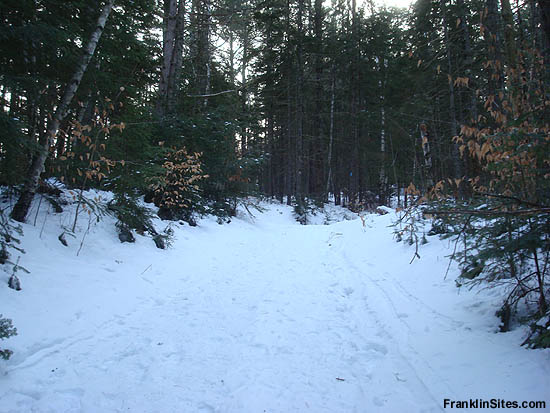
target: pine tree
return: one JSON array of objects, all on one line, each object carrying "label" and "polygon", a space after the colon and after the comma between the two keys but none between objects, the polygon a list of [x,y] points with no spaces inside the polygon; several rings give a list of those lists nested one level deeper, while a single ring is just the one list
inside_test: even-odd
[{"label": "pine tree", "polygon": [[[17,330],[13,327],[12,319],[3,318],[1,313],[0,315],[0,340],[4,340],[12,336],[17,335]],[[13,353],[10,349],[0,349],[0,357],[7,361]]]}]

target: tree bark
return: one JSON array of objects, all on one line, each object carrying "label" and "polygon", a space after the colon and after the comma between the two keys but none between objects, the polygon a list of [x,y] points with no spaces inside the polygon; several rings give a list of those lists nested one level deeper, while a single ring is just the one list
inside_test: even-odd
[{"label": "tree bark", "polygon": [[161,70],[161,76],[159,86],[159,99],[157,103],[157,112],[161,117],[165,115],[166,103],[169,85],[169,77],[170,67],[174,50],[174,44],[176,32],[177,6],[177,0],[165,0],[164,3],[163,30],[163,62]]},{"label": "tree bark", "polygon": [[[456,113],[455,96],[453,78],[452,80],[453,70],[449,35],[448,32],[448,20],[446,12],[446,4],[442,3],[443,17],[443,24],[445,44],[447,58],[448,70],[449,98],[449,107],[451,119],[451,133],[453,137],[458,135],[458,130]],[[463,164],[459,152],[457,143],[453,143],[452,149],[453,165],[455,178],[459,178],[463,176]]]},{"label": "tree bark", "polygon": [[296,124],[297,128],[296,143],[296,202],[301,205],[304,197],[303,178],[304,162],[303,158],[304,152],[304,136],[303,138],[304,110],[303,82],[304,74],[303,49],[304,30],[303,23],[304,0],[298,0],[298,27],[297,62],[296,85]]},{"label": "tree bark", "polygon": [[[245,25],[242,35],[242,45],[243,49],[242,56],[241,72],[242,98],[242,114],[245,116],[248,110],[248,101],[247,78],[247,71],[249,56],[249,31],[247,26]],[[241,142],[242,146],[242,154],[246,153],[247,149],[248,141],[248,131],[246,127],[243,127],[242,132]]]},{"label": "tree bark", "polygon": [[331,70],[331,91],[330,114],[329,141],[328,153],[327,160],[327,164],[328,170],[325,194],[327,195],[325,197],[327,201],[330,192],[330,188],[332,184],[332,155],[333,151],[334,131],[334,117],[335,95],[335,66],[333,62]]},{"label": "tree bark", "polygon": [[184,5],[184,0],[165,0],[164,4],[163,39],[163,50],[161,74],[156,111],[161,118],[173,113],[175,109],[179,79],[182,64],[183,54]]},{"label": "tree bark", "polygon": [[423,153],[425,170],[426,182],[427,189],[433,185],[432,160],[430,146],[428,131],[427,126],[424,122],[419,126],[420,132],[421,144]]},{"label": "tree bark", "polygon": [[170,64],[169,81],[169,86],[167,96],[167,110],[169,114],[173,114],[176,106],[182,67],[183,59],[184,33],[184,24],[185,2],[184,0],[179,0],[178,5],[178,12],[176,22],[176,33],[174,43],[174,50]]},{"label": "tree bark", "polygon": [[488,90],[489,96],[494,96],[496,101],[487,109],[499,110],[500,102],[497,91],[502,89],[503,78],[501,69],[500,69],[502,61],[501,40],[501,34],[499,29],[500,23],[500,16],[498,12],[498,0],[487,0],[486,4],[487,6],[484,22],[484,37],[488,47],[489,54],[489,59],[492,63],[491,75],[488,84]]},{"label": "tree bark", "polygon": [[509,65],[511,69],[516,69],[517,63],[517,56],[513,15],[511,7],[509,0],[500,0],[502,12],[502,17],[504,24],[504,32],[506,51]]},{"label": "tree bark", "polygon": [[[314,107],[315,113],[312,119],[312,136],[311,153],[312,159],[310,162],[310,188],[313,192],[323,194],[324,172],[322,167],[323,163],[323,135],[321,126],[323,120],[322,111],[323,85],[322,81],[323,67],[322,56],[316,55],[314,59],[315,83],[315,102]],[[323,53],[324,49],[323,43],[323,19],[322,0],[315,0],[313,20],[313,33],[318,49],[318,53]]]},{"label": "tree bark", "polygon": [[[210,28],[211,13],[210,0],[192,0],[190,20],[190,49],[189,53],[192,63],[192,67],[194,78],[192,82],[195,95],[208,95],[210,92]],[[208,104],[208,98],[198,99],[194,106],[197,113],[201,113]]]},{"label": "tree bark", "polygon": [[386,196],[387,176],[385,168],[386,154],[386,122],[385,103],[386,75],[387,61],[385,57],[380,57],[379,55],[377,64],[380,77],[379,81],[380,111],[381,120],[380,127],[380,160],[381,158],[379,174],[379,201],[382,205],[386,203]]},{"label": "tree bark", "polygon": [[538,0],[538,4],[541,12],[541,16],[543,25],[543,29],[546,36],[547,41],[546,45],[550,45],[550,0]]},{"label": "tree bark", "polygon": [[478,117],[476,93],[476,89],[475,78],[472,74],[473,58],[473,53],[470,36],[469,29],[464,1],[462,0],[457,0],[457,3],[460,21],[460,25],[463,37],[465,61],[465,68],[466,66],[465,75],[469,79],[470,97],[470,103],[469,110],[472,123],[476,123]]}]

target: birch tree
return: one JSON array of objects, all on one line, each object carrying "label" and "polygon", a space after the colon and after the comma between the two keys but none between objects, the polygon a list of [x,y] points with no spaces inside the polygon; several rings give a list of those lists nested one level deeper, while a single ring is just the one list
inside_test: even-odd
[{"label": "birch tree", "polygon": [[44,169],[45,162],[50,152],[50,148],[55,144],[61,124],[68,116],[71,104],[91,60],[94,54],[98,43],[104,30],[106,23],[114,5],[115,0],[109,0],[102,9],[97,20],[95,29],[91,34],[87,42],[83,48],[83,53],[79,60],[59,102],[56,109],[47,126],[45,138],[38,154],[34,156],[30,167],[21,193],[17,202],[12,211],[11,216],[15,221],[24,222],[31,205],[39,182],[40,176]]}]

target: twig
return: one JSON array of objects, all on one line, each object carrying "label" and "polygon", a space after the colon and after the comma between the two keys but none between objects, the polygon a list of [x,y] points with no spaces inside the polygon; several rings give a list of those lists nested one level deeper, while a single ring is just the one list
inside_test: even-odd
[{"label": "twig", "polygon": [[194,95],[187,95],[187,97],[194,97],[203,98],[212,97],[220,95],[229,93],[236,92],[236,90],[234,89],[232,90],[228,90],[210,94]]},{"label": "twig", "polygon": [[444,280],[446,280],[448,274],[450,269],[451,264],[454,259],[456,252],[458,244],[460,240],[461,235],[465,234],[466,229],[470,222],[471,218],[472,217],[468,217],[456,239],[454,247],[453,252],[449,260],[448,266],[444,277]]},{"label": "twig", "polygon": [[417,256],[419,258],[417,259],[421,259],[421,258],[417,251],[416,251],[413,256],[409,264],[413,264],[412,263]]},{"label": "twig", "polygon": [[42,236],[45,226],[46,222],[49,212],[49,207],[46,211],[46,212],[44,220],[39,237],[41,240]]},{"label": "twig", "polygon": [[513,216],[546,213],[550,213],[550,207],[542,207],[544,208],[539,208],[510,211],[502,210],[468,210],[459,209],[447,210],[427,210],[423,211],[427,214],[438,215],[451,215],[455,214],[460,215],[470,215],[491,216],[495,216],[506,215]]},{"label": "twig", "polygon": [[256,218],[251,212],[246,204],[247,203],[242,202],[241,205],[243,205],[243,206],[246,210],[252,219],[255,219]]},{"label": "twig", "polygon": [[[88,179],[88,175],[89,174],[85,173],[84,179],[79,191],[79,195],[76,209],[74,222],[73,224],[72,231],[74,234],[76,228],[79,211],[81,205],[83,201],[83,192]],[[94,161],[94,156],[96,152],[98,141],[102,130],[100,129],[96,134],[94,142],[94,147],[92,151],[88,165],[89,169]],[[89,171],[84,171],[87,172]]]},{"label": "twig", "polygon": [[78,256],[83,246],[84,241],[86,236],[89,232],[90,230],[92,218],[90,213],[89,215],[89,220],[87,229],[84,234],[80,244],[80,246],[77,252],[77,256]]},{"label": "twig", "polygon": [[39,202],[35,216],[33,226],[36,226],[36,223],[39,212],[41,205],[43,197],[42,193],[39,200]]},{"label": "twig", "polygon": [[532,207],[541,208],[550,208],[549,206],[537,204],[529,201],[527,201],[517,197],[498,194],[479,192],[478,191],[477,195],[485,196],[493,198],[498,198],[512,200],[517,202],[518,203],[528,205]]}]

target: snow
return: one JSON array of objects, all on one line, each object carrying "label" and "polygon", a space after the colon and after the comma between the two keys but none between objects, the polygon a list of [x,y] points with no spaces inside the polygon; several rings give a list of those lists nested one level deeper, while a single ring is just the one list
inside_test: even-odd
[{"label": "snow", "polygon": [[[31,274],[20,273],[23,291],[0,288],[0,313],[12,319],[20,335],[0,343],[15,352],[10,361],[0,363],[0,412],[380,412],[444,412],[443,400],[493,399],[550,401],[550,351],[527,350],[519,345],[526,335],[523,328],[502,335],[495,314],[500,299],[495,292],[460,290],[455,287],[456,268],[445,278],[451,246],[433,236],[419,251],[421,258],[410,263],[415,247],[394,241],[390,227],[396,214],[358,216],[333,205],[311,219],[315,225],[300,226],[294,219],[290,206],[263,203],[264,213],[241,210],[229,225],[218,225],[215,218],[204,218],[196,228],[174,223],[175,240],[169,250],[156,249],[151,238],[137,235],[135,244],[119,243],[112,218],[92,222],[78,257],[77,253],[89,223],[86,215],[81,215],[76,238],[67,237],[69,248],[57,241],[62,226],[72,223],[71,209],[63,214],[39,213],[36,226],[25,223],[21,263]],[[9,268],[0,273],[1,285],[7,284]],[[156,220],[159,231],[168,223]]]}]

